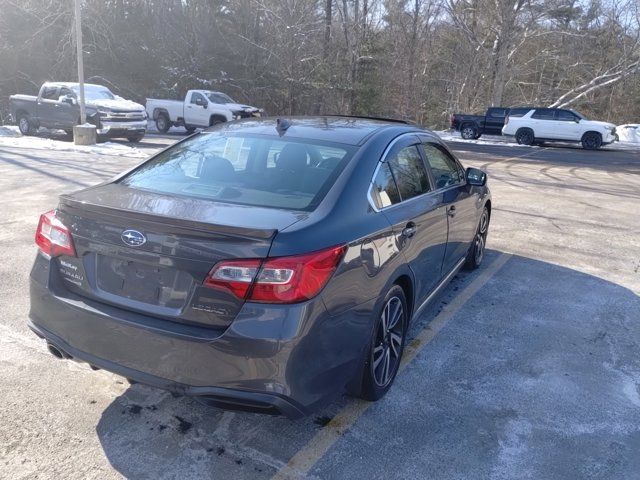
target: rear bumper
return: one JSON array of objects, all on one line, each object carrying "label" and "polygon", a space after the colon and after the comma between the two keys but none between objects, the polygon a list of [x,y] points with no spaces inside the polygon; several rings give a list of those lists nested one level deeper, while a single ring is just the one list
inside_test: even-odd
[{"label": "rear bumper", "polygon": [[308,414],[329,402],[358,374],[368,334],[363,331],[367,324],[363,320],[372,304],[359,306],[357,313],[351,311],[337,317],[330,317],[320,298],[302,304],[283,306],[246,303],[232,324],[224,330],[182,324],[125,310],[78,296],[68,290],[49,259],[38,253],[31,275],[31,293],[30,326],[37,334],[74,358],[145,384],[195,397],[219,407],[250,410],[267,413],[280,413],[294,419]]},{"label": "rear bumper", "polygon": [[268,414],[281,414],[293,419],[301,418],[308,414],[306,410],[285,397],[274,394],[247,391],[217,387],[195,386],[178,383],[114,363],[79,350],[73,347],[56,335],[30,321],[28,325],[34,333],[64,352],[74,360],[88,363],[92,366],[112,372],[137,382],[183,395],[194,397],[202,402],[221,408],[249,411]]}]

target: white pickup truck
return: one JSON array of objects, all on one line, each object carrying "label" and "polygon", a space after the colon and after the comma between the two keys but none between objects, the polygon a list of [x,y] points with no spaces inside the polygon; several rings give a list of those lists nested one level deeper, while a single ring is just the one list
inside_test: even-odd
[{"label": "white pickup truck", "polygon": [[189,133],[193,132],[196,128],[205,128],[220,123],[243,118],[258,117],[263,114],[263,109],[237,103],[224,93],[206,90],[189,90],[186,95],[184,101],[155,99],[149,98],[146,102],[146,109],[148,116],[154,120],[158,131],[166,133],[171,126],[184,126]]}]

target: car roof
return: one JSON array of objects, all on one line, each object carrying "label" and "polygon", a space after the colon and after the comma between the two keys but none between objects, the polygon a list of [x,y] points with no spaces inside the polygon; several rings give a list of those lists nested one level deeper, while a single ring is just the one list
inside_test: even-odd
[{"label": "car roof", "polygon": [[401,121],[364,117],[340,116],[294,116],[283,118],[253,118],[236,121],[216,126],[205,131],[225,131],[231,133],[238,133],[293,138],[300,138],[354,145],[361,145],[372,135],[382,130],[395,128],[399,130],[398,134],[413,131],[417,133],[428,133],[428,131],[414,125]]},{"label": "car roof", "polygon": [[[45,85],[63,87],[67,87],[69,88],[79,86],[79,82],[45,82]],[[96,84],[86,83],[85,82],[85,87],[95,87],[108,89],[105,86]]]}]

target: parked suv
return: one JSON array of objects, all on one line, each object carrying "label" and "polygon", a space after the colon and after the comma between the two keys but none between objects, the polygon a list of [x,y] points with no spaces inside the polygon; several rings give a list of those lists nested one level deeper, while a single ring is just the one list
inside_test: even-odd
[{"label": "parked suv", "polygon": [[614,142],[617,138],[615,125],[605,122],[589,120],[574,110],[551,108],[536,108],[531,110],[523,116],[514,118],[507,116],[502,132],[506,136],[513,136],[518,144],[529,145],[546,141],[580,142],[585,149],[597,149],[604,145]]}]

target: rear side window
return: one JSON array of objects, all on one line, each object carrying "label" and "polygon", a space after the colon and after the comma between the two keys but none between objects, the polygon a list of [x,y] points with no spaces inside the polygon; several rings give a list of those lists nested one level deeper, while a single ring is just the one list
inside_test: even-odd
[{"label": "rear side window", "polygon": [[402,201],[406,200],[422,194],[428,192],[430,188],[428,176],[417,146],[413,145],[408,147],[403,148],[396,153],[391,155],[386,161],[389,165],[397,186]]},{"label": "rear side window", "polygon": [[195,136],[161,153],[121,179],[118,183],[134,188],[143,189],[165,194],[204,198],[219,202],[295,210],[312,211],[322,200],[353,154],[354,147],[338,144],[296,142],[268,137],[235,136],[212,132]]},{"label": "rear side window", "polygon": [[493,109],[489,109],[488,114],[491,117],[501,118],[506,116],[508,110],[504,109],[499,109],[495,108]]},{"label": "rear side window", "polygon": [[536,109],[536,110],[531,117],[531,118],[544,120],[553,120],[554,118],[554,110],[552,109]]},{"label": "rear side window", "polygon": [[42,98],[44,99],[53,100],[57,100],[58,98],[58,88],[56,87],[44,87],[42,94]]},{"label": "rear side window", "polygon": [[511,108],[508,113],[509,117],[522,117],[527,114],[530,110],[533,110],[530,108]]},{"label": "rear side window", "polygon": [[431,168],[437,189],[448,187],[460,183],[464,180],[464,173],[460,168],[457,163],[449,154],[439,147],[433,144],[425,143],[423,146],[427,160]]},{"label": "rear side window", "polygon": [[401,201],[399,193],[388,163],[385,162],[380,164],[378,171],[373,181],[371,193],[372,198],[378,208],[384,208],[400,202]]}]

